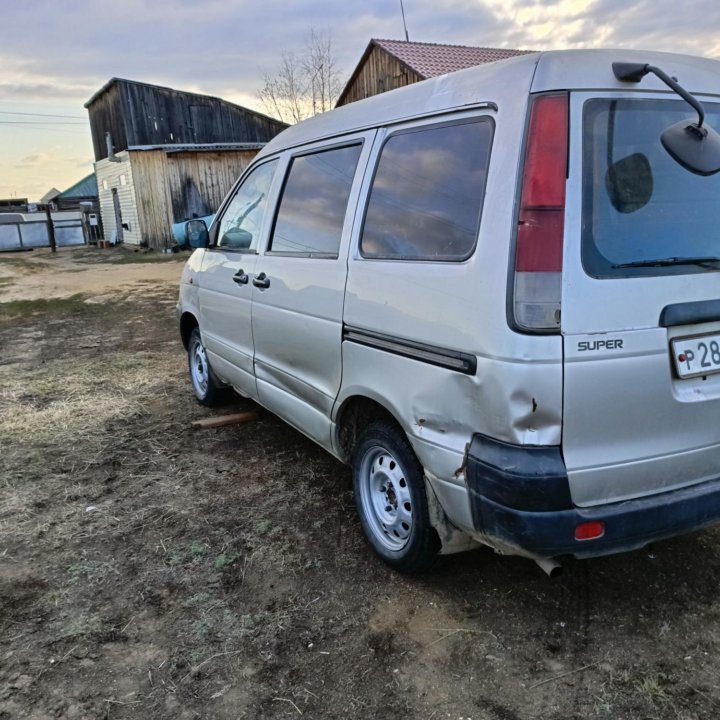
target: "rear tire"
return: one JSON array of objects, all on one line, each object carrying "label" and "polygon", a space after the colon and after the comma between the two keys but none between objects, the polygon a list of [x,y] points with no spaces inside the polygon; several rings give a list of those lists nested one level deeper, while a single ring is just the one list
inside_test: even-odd
[{"label": "rear tire", "polygon": [[209,364],[200,333],[199,328],[195,327],[192,331],[188,343],[188,367],[192,386],[197,400],[202,404],[209,407],[221,405],[228,401],[231,392],[218,380]]},{"label": "rear tire", "polygon": [[395,424],[384,421],[377,421],[369,425],[360,438],[353,456],[353,476],[356,504],[364,534],[375,551],[387,564],[400,571],[411,573],[426,570],[432,565],[440,548],[439,537],[430,522],[423,470],[404,432]]}]

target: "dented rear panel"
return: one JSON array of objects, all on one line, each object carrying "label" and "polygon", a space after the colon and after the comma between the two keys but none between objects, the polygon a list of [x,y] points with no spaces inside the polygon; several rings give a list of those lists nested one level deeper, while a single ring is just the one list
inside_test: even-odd
[{"label": "dented rear panel", "polygon": [[[354,396],[370,397],[388,409],[404,428],[429,475],[435,478],[434,488],[450,519],[462,528],[473,530],[463,470],[466,450],[477,432],[518,444],[560,445],[562,422],[562,337],[518,334],[507,324],[508,259],[511,253],[518,172],[532,72],[519,74],[513,87],[501,82],[496,89],[482,88],[477,95],[492,103],[486,108],[405,123],[382,129],[370,166],[379,169],[367,177],[361,196],[369,196],[369,206],[373,208],[372,182],[383,182],[383,167],[377,157],[393,137],[478,121],[492,128],[492,142],[484,180],[485,196],[475,194],[465,202],[481,211],[470,251],[460,258],[381,257],[396,240],[393,216],[401,214],[407,202],[385,201],[390,214],[383,233],[364,254],[363,231],[369,221],[360,207],[349,262],[344,317],[343,380],[335,411]],[[420,236],[435,229],[437,222],[448,223],[448,237],[458,233],[451,215],[441,219],[430,213],[414,231]],[[393,182],[414,181],[408,172]],[[448,196],[456,193],[455,187],[447,187]]]}]

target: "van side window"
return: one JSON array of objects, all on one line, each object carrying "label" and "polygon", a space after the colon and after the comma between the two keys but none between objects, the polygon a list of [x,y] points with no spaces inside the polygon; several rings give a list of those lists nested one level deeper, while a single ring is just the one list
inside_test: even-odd
[{"label": "van side window", "polygon": [[283,192],[270,244],[268,251],[316,256],[337,256],[340,244],[349,195],[362,146],[358,144],[295,157],[291,162]]},{"label": "van side window", "polygon": [[467,259],[473,253],[479,225],[494,126],[490,119],[481,118],[473,121],[400,132],[389,137],[382,150],[370,194],[360,245],[361,255],[366,258],[412,260],[459,261]]},{"label": "van side window", "polygon": [[278,162],[274,160],[257,167],[247,175],[220,219],[217,237],[217,246],[223,248],[256,253],[259,242],[268,194]]}]

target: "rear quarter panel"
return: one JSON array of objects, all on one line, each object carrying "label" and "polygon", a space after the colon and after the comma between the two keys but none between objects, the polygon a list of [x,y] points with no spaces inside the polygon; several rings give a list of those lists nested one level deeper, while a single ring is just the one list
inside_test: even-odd
[{"label": "rear quarter panel", "polygon": [[[562,345],[560,336],[525,336],[510,329],[507,317],[507,292],[516,218],[516,193],[531,75],[526,71],[511,85],[478,87],[478,98],[497,103],[497,112],[487,111],[496,122],[478,241],[474,253],[465,263],[417,262],[362,259],[358,250],[361,222],[356,222],[350,256],[344,320],[347,325],[398,338],[471,354],[477,358],[477,372],[472,376],[347,342],[343,343],[343,381],[335,411],[352,395],[370,396],[385,406],[405,429],[423,465],[438,478],[462,485],[464,480],[461,469],[466,446],[477,431],[512,443],[560,444],[562,415]],[[372,176],[369,172],[361,197],[367,197]],[[365,209],[362,202],[358,211],[361,217]],[[377,162],[377,150],[369,162]]]}]

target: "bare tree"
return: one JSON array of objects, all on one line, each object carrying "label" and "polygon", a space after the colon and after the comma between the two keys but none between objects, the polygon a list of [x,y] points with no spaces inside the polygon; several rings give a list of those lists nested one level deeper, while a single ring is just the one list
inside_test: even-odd
[{"label": "bare tree", "polygon": [[298,55],[293,52],[282,52],[280,66],[275,74],[265,74],[263,89],[259,91],[259,97],[267,112],[286,122],[294,123],[316,114],[327,111],[333,107],[342,88],[341,77],[337,67],[333,52],[331,34],[311,29],[309,37],[302,53]]}]

